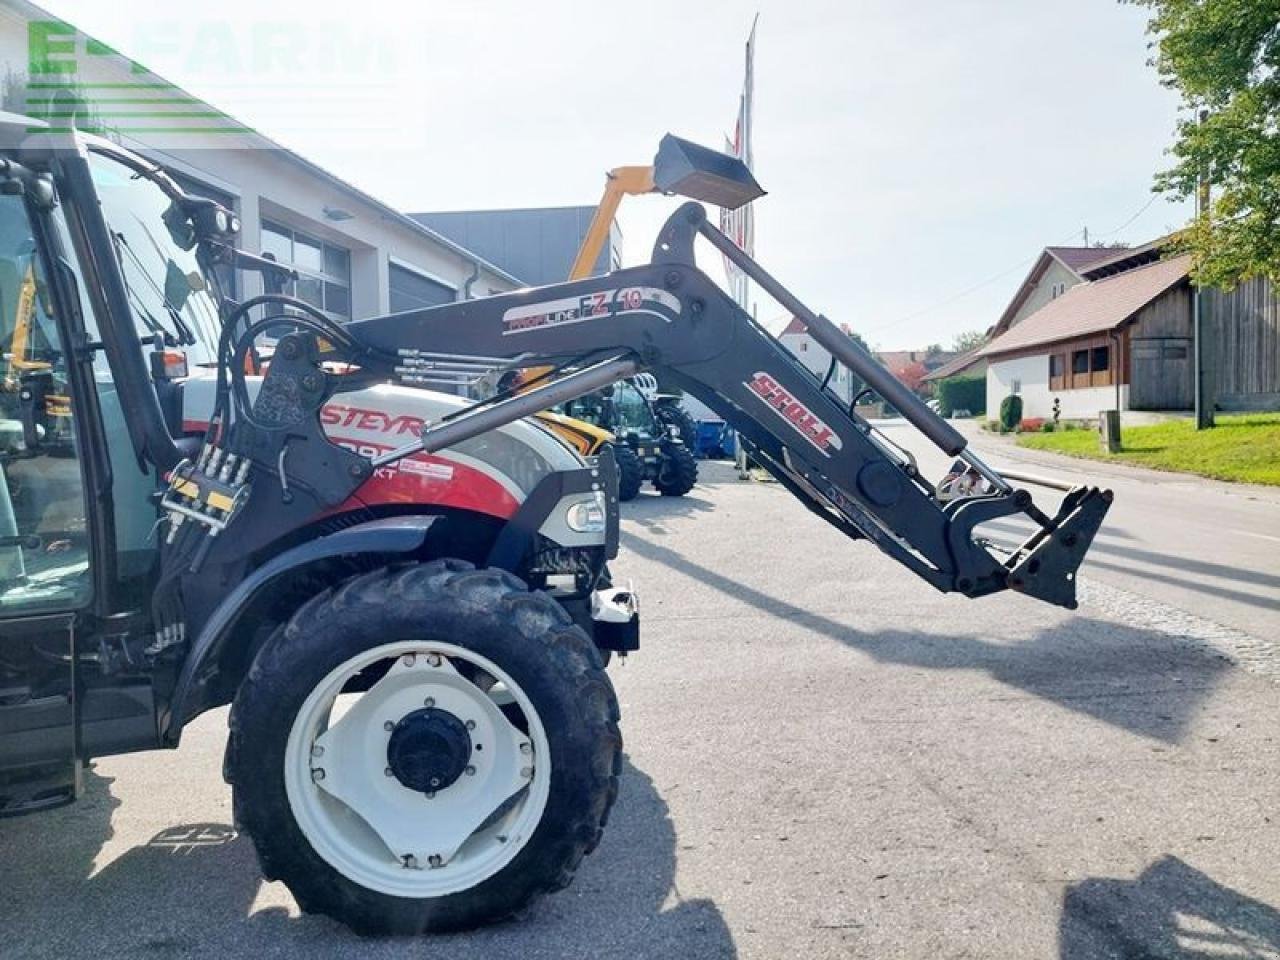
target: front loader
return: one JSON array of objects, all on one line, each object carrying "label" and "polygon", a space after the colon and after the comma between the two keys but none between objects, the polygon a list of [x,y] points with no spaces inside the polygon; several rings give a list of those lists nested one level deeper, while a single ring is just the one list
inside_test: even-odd
[{"label": "front loader", "polygon": [[[26,234],[0,250],[18,270],[36,263],[42,360],[54,370],[75,422],[15,397],[2,496],[38,462],[47,484],[30,507],[0,511],[0,559],[11,561],[0,596],[0,785],[33,809],[66,793],[38,786],[94,756],[178,745],[184,726],[203,711],[231,703],[226,767],[238,826],[254,841],[265,876],[286,882],[304,911],[325,913],[368,933],[462,929],[509,915],[540,893],[561,888],[598,841],[617,791],[621,757],[618,704],[590,628],[622,635],[635,624],[625,596],[597,592],[617,479],[608,456],[565,472],[545,468],[517,511],[486,533],[411,497],[390,503],[374,494],[390,470],[440,470],[441,457],[483,455],[518,472],[528,450],[510,441],[527,416],[649,370],[717,410],[792,494],[852,539],[868,541],[939,590],[977,597],[1008,589],[1074,608],[1076,572],[1112,498],[1096,488],[1073,488],[1052,517],[966,449],[965,441],[828,321],[809,310],[711,225],[697,202],[680,207],[661,230],[650,264],[580,281],[338,325],[305,303],[272,293],[238,304],[209,294],[221,265],[270,270],[271,264],[236,249],[228,211],[167,188],[146,226],[175,249],[151,280],[160,290],[154,334],[139,330],[141,275],[128,273],[90,165],[98,144],[36,136],[0,158],[0,201]],[[974,467],[990,484],[982,495],[941,503],[917,470],[727,297],[694,263],[694,239],[705,238],[783,303],[838,360],[852,368],[943,450]],[[397,442],[361,446],[338,434],[349,410],[374,402],[373,421],[439,377],[484,366],[494,373],[542,364],[549,370],[532,389],[444,407],[408,423]],[[659,151],[660,187],[736,207],[760,192],[741,163],[668,136]],[[973,533],[986,520],[1028,515],[1037,529],[1013,554],[999,555]],[[173,350],[169,330],[217,341],[208,372],[188,374]],[[577,616],[555,591],[585,586],[591,615]],[[265,376],[251,376],[253,351],[269,337],[275,344]],[[163,172],[131,161],[135,177],[163,186]]]}]

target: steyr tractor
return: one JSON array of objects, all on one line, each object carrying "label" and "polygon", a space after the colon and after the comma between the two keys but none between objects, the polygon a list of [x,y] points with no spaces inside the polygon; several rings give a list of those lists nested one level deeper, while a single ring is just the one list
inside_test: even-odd
[{"label": "steyr tractor", "polygon": [[[601,653],[634,648],[637,625],[631,594],[608,584],[605,565],[616,545],[616,469],[609,455],[583,462],[525,418],[647,370],[716,410],[787,490],[852,539],[868,541],[937,589],[976,598],[1008,589],[1074,608],[1076,573],[1112,499],[1096,487],[1073,487],[1052,516],[967,449],[964,441],[828,320],[812,312],[709,222],[700,201],[735,208],[762,193],[741,162],[668,135],[653,165],[658,188],[692,197],[662,227],[650,263],[600,277],[339,324],[306,303],[274,292],[236,302],[220,293],[219,272],[230,266],[267,273],[276,266],[236,247],[233,213],[183,191],[157,166],[100,140],[34,131],[26,118],[5,117],[0,176],[0,320],[28,334],[4,381],[0,499],[0,791],[7,812],[38,810],[74,795],[84,761],[114,753],[175,747],[193,717],[230,703],[226,762],[237,827],[253,841],[265,876],[285,882],[304,911],[326,914],[370,934],[467,928],[509,915],[539,894],[563,887],[599,839],[618,789],[622,747],[618,705]],[[693,260],[699,236],[727,255],[942,450],[975,468],[990,487],[943,504],[917,470],[727,297]],[[547,365],[541,383],[471,402],[427,392],[442,376]],[[1031,517],[1036,531],[1008,555],[973,534],[978,524],[1015,515]],[[265,373],[254,357],[270,345]]]}]

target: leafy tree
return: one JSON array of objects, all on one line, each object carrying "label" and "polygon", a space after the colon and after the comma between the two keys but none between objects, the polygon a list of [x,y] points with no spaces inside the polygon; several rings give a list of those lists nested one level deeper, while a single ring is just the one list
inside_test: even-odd
[{"label": "leafy tree", "polygon": [[891,368],[890,372],[913,392],[921,393],[923,384],[923,377],[929,372],[922,361],[914,361],[909,363]]},{"label": "leafy tree", "polygon": [[978,330],[970,330],[957,333],[953,338],[951,349],[959,354],[975,349],[983,344],[986,340],[985,332]]},{"label": "leafy tree", "polygon": [[1195,194],[1202,175],[1208,174],[1214,195],[1209,216],[1196,221],[1181,243],[1194,254],[1194,276],[1200,284],[1229,286],[1249,276],[1264,275],[1280,280],[1280,0],[1129,0],[1152,10],[1148,29],[1155,49],[1154,62],[1163,84],[1180,92],[1185,115],[1177,125],[1173,167],[1157,175],[1154,189],[1184,199]]}]

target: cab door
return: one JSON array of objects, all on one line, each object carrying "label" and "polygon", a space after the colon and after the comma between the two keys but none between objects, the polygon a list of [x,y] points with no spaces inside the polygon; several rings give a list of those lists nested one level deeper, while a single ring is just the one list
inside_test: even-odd
[{"label": "cab door", "polygon": [[77,360],[68,348],[67,328],[55,307],[48,260],[36,239],[44,234],[24,196],[0,192],[0,561],[0,814],[22,812],[73,798],[79,786],[79,698],[77,630],[94,598],[95,563],[82,452],[81,405],[71,400]]}]

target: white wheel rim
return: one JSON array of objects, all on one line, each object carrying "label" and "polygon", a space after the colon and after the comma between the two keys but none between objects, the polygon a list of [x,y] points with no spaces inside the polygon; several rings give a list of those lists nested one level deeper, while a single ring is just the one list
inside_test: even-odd
[{"label": "white wheel rim", "polygon": [[[548,800],[551,769],[549,742],[539,716],[524,691],[494,663],[470,650],[450,644],[403,641],[372,648],[336,667],[312,690],[293,721],[285,751],[285,789],[295,821],[317,854],[349,880],[379,893],[415,899],[432,898],[470,889],[502,870],[528,842],[542,817]],[[407,787],[387,772],[388,725],[429,703],[471,723],[472,754],[464,776],[430,796]],[[341,694],[346,683],[365,668],[395,658],[388,672],[364,693]],[[497,681],[487,692],[461,675],[454,663],[478,669]],[[528,734],[511,724],[498,706],[512,703],[522,712]]]}]

